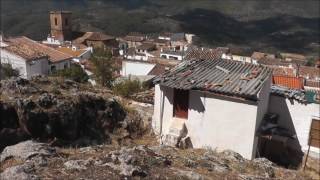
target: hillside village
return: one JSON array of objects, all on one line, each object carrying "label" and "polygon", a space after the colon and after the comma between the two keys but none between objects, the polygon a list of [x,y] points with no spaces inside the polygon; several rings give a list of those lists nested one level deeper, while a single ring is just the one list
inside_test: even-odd
[{"label": "hillside village", "polygon": [[[158,145],[183,149],[212,149],[218,152],[232,151],[240,155],[241,159],[236,159],[237,163],[252,161],[263,157],[282,167],[294,169],[304,168],[308,161],[320,161],[320,58],[312,60],[315,64],[310,64],[310,60],[302,54],[291,52],[253,52],[249,54],[243,54],[236,49],[228,47],[219,47],[211,48],[198,46],[200,39],[197,35],[184,32],[168,32],[149,34],[133,32],[119,38],[100,32],[79,32],[72,28],[72,11],[50,11],[49,18],[51,32],[41,41],[35,41],[25,36],[9,37],[4,34],[0,35],[1,45],[0,74],[2,78],[0,103],[10,102],[18,98],[24,103],[15,106],[19,107],[18,114],[24,111],[29,112],[28,98],[39,98],[39,109],[45,108],[50,114],[49,121],[54,123],[54,114],[51,106],[65,106],[65,94],[73,92],[80,107],[88,111],[88,119],[101,118],[93,125],[79,117],[84,126],[93,129],[98,127],[104,116],[95,111],[108,111],[108,107],[102,106],[100,96],[109,100],[114,93],[118,99],[130,101],[131,109],[136,109],[131,103],[152,109],[148,115],[147,127]],[[5,131],[7,123],[2,123],[3,118],[7,119],[9,110],[0,106],[1,114],[0,129],[0,149],[28,139],[20,136],[21,131]],[[55,78],[77,66],[88,80],[84,85],[69,77],[59,86],[52,90],[45,84],[56,85],[47,79]],[[25,127],[33,139],[45,139],[60,133],[56,129],[50,134],[34,129],[46,127],[46,125],[34,125]],[[108,127],[108,132],[127,130],[128,136],[135,133],[128,131],[127,126],[137,126],[132,122],[127,122],[120,113],[113,116],[128,124],[125,129],[123,123],[113,122],[118,128],[111,128],[110,124],[102,127]],[[108,139],[110,135],[100,134],[77,126],[84,136],[101,137]],[[112,66],[112,81],[97,75],[106,73],[102,66]],[[4,77],[7,66],[18,73],[15,78]],[[137,81],[142,87],[137,91],[123,86]],[[88,86],[94,95],[80,92],[80,86]],[[159,158],[166,163],[165,150],[157,150]],[[142,177],[156,172],[133,171]],[[136,152],[148,154],[149,150],[141,147]],[[6,137],[15,137],[16,141],[2,141]],[[45,94],[55,91],[61,91],[53,97]],[[77,104],[69,110],[75,115]],[[49,101],[41,106],[41,98]],[[119,156],[119,152],[114,152],[110,157]],[[135,149],[128,149],[128,153],[136,153]],[[106,103],[114,109],[113,101]],[[125,90],[127,91],[125,95],[116,92]],[[101,57],[100,50],[108,56]],[[33,122],[29,116],[26,122]],[[95,105],[82,105],[91,102]],[[203,176],[208,179],[212,175]],[[101,109],[94,110],[93,106]],[[109,163],[108,167],[115,168]],[[22,92],[27,89],[27,94]],[[66,129],[76,124],[71,124]],[[177,157],[182,158],[180,153]]]}]

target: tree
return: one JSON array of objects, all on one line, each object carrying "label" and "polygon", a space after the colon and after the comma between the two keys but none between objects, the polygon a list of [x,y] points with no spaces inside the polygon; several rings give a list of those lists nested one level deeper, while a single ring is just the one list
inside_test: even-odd
[{"label": "tree", "polygon": [[89,78],[85,71],[78,65],[76,64],[72,64],[70,68],[65,69],[56,71],[54,74],[54,76],[59,76],[67,78],[75,81],[80,83],[84,83],[88,81]]},{"label": "tree", "polygon": [[114,79],[114,73],[116,68],[115,67],[115,63],[113,59],[112,60],[112,56],[111,52],[104,49],[95,49],[93,54],[90,59],[90,61],[93,65],[93,72],[96,79],[98,83],[99,83],[103,86],[106,86],[111,87],[111,85]]}]

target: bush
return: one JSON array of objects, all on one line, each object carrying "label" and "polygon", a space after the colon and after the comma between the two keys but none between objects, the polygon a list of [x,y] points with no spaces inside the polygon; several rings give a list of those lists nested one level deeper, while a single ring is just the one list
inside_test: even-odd
[{"label": "bush", "polygon": [[19,75],[19,71],[15,69],[12,68],[11,64],[7,64],[3,63],[5,64],[1,64],[0,71],[0,79],[6,79],[12,77],[18,77]]},{"label": "bush", "polygon": [[125,97],[129,97],[133,94],[143,90],[141,83],[137,80],[125,80],[121,82],[114,85],[113,88],[113,92],[118,95]]},{"label": "bush", "polygon": [[73,80],[80,83],[84,83],[88,81],[89,77],[85,72],[80,66],[76,64],[72,64],[70,68],[65,69],[56,71],[53,75],[55,76],[59,76]]}]

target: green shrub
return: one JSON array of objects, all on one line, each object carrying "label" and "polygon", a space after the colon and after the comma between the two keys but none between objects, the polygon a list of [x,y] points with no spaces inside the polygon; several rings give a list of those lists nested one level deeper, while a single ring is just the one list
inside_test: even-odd
[{"label": "green shrub", "polygon": [[11,64],[7,64],[3,63],[5,64],[1,64],[0,69],[0,79],[6,79],[12,77],[18,77],[19,75],[19,71],[15,69],[12,68]]},{"label": "green shrub", "polygon": [[141,83],[137,80],[125,80],[121,82],[114,85],[113,88],[113,92],[118,95],[125,97],[128,97],[137,92],[142,91],[143,88],[142,87]]},{"label": "green shrub", "polygon": [[89,77],[85,72],[80,66],[76,64],[72,64],[70,68],[65,69],[56,71],[53,75],[56,76],[58,76],[73,80],[80,83],[84,83],[88,81]]}]

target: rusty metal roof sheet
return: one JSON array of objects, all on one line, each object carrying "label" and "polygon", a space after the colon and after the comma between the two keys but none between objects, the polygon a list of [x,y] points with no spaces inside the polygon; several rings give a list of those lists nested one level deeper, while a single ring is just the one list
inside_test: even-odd
[{"label": "rusty metal roof sheet", "polygon": [[167,72],[155,78],[153,83],[177,89],[206,91],[214,93],[254,100],[258,99],[257,95],[265,82],[271,75],[272,71],[270,68],[263,66],[259,66],[251,64],[244,64],[240,62],[235,62],[235,61],[219,59],[220,60],[195,60],[185,61],[179,64],[174,68]]}]

